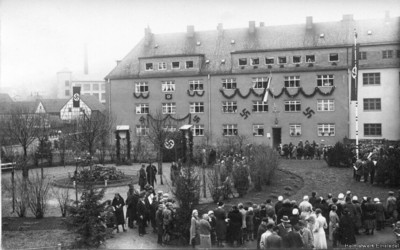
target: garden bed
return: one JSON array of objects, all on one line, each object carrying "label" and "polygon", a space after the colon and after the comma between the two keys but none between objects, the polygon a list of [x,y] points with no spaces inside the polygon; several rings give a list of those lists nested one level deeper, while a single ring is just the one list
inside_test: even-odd
[{"label": "garden bed", "polygon": [[[138,176],[132,175],[126,175],[126,177],[122,179],[118,180],[108,180],[107,183],[107,187],[114,187],[125,186],[131,183],[136,184],[138,183]],[[65,188],[74,188],[72,181],[68,177],[66,178],[61,178],[53,181],[53,185],[58,187]],[[103,181],[98,181],[94,183],[94,187],[96,188],[100,188],[105,187],[105,182]],[[82,188],[83,186],[84,185],[78,182],[77,184],[78,188]]]}]

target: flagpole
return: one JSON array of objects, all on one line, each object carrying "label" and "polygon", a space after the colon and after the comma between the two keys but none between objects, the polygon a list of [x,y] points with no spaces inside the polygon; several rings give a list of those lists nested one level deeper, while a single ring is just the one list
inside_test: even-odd
[{"label": "flagpole", "polygon": [[355,74],[355,93],[356,97],[355,104],[355,126],[356,126],[355,130],[356,136],[356,159],[359,160],[359,132],[358,113],[358,71],[357,66],[358,68],[357,61],[357,33],[355,28],[354,31],[354,66],[352,74]]}]

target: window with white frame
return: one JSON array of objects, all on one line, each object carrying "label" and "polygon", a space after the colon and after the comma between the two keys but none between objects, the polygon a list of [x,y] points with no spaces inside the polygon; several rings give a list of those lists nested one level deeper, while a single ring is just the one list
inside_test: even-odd
[{"label": "window with white frame", "polygon": [[174,92],[175,90],[175,82],[173,81],[162,81],[162,92]]},{"label": "window with white frame", "polygon": [[318,124],[318,136],[335,136],[335,124],[331,123],[327,123],[323,124]]},{"label": "window with white frame", "polygon": [[315,61],[315,55],[306,55],[306,57],[305,58],[307,63],[314,63]]},{"label": "window with white frame", "polygon": [[145,93],[149,91],[149,87],[147,82],[138,82],[136,83],[135,84],[135,93]]},{"label": "window with white frame", "polygon": [[302,131],[301,130],[301,124],[289,124],[289,135],[292,136],[301,136]]},{"label": "window with white frame", "polygon": [[382,58],[385,59],[393,58],[393,50],[383,50],[382,53]]},{"label": "window with white frame", "polygon": [[136,114],[149,114],[149,104],[145,103],[140,103],[142,104],[136,104]]},{"label": "window with white frame", "polygon": [[189,69],[194,67],[193,61],[186,61],[185,65],[186,69]]},{"label": "window with white frame", "polygon": [[200,124],[196,125],[195,124],[192,128],[193,134],[193,136],[204,136],[204,125]]},{"label": "window with white frame", "polygon": [[265,60],[265,64],[270,65],[271,65],[275,63],[275,59],[274,61],[275,58],[273,57],[266,57]]},{"label": "window with white frame", "polygon": [[236,79],[234,78],[229,78],[225,79],[222,79],[222,85],[223,89],[235,89],[237,88]]},{"label": "window with white frame", "polygon": [[339,57],[338,53],[330,53],[329,56],[329,61],[331,62],[335,62],[339,61]]},{"label": "window with white frame", "polygon": [[284,79],[284,84],[286,88],[299,87],[300,87],[300,76],[285,76]]},{"label": "window with white frame", "polygon": [[285,56],[281,56],[279,57],[278,58],[278,64],[286,64],[287,62],[287,57]]},{"label": "window with white frame", "polygon": [[381,98],[364,98],[363,101],[364,111],[380,111],[381,109]]},{"label": "window with white frame", "polygon": [[236,113],[237,111],[237,102],[235,101],[224,101],[222,104],[224,114],[225,113]]},{"label": "window with white frame", "polygon": [[180,62],[173,62],[171,63],[172,69],[180,69]]},{"label": "window with white frame", "polygon": [[253,107],[252,111],[255,112],[268,112],[268,106],[267,102],[259,101],[253,101]]},{"label": "window with white frame", "polygon": [[252,84],[254,89],[265,89],[267,87],[268,83],[268,77],[256,77],[258,78],[253,78],[252,80]]},{"label": "window with white frame", "polygon": [[288,112],[300,112],[301,110],[301,102],[297,100],[292,100],[294,101],[290,100],[292,101],[285,101],[284,103],[285,107],[285,111]]},{"label": "window with white frame", "polygon": [[189,90],[192,91],[203,91],[204,88],[203,83],[201,80],[193,80],[189,81]]},{"label": "window with white frame", "polygon": [[163,103],[162,106],[162,113],[165,114],[175,114],[176,112],[176,103]]},{"label": "window with white frame", "polygon": [[334,75],[317,75],[317,86],[320,87],[333,86],[334,84]]},{"label": "window with white frame", "polygon": [[204,113],[204,103],[202,102],[191,102],[190,105],[190,113]]},{"label": "window with white frame", "polygon": [[364,124],[364,136],[382,136],[382,124],[378,123],[368,123]]},{"label": "window with white frame", "polygon": [[247,65],[247,58],[239,58],[239,62],[238,60],[239,64],[239,66],[243,66]]},{"label": "window with white frame", "polygon": [[292,59],[294,64],[300,64],[301,62],[301,56],[293,56],[293,58]]},{"label": "window with white frame", "polygon": [[158,65],[158,70],[166,70],[167,66],[166,68],[166,63],[164,62],[159,62]]},{"label": "window with white frame", "polygon": [[149,133],[149,127],[144,125],[136,125],[136,135],[139,136],[147,136]]},{"label": "window with white frame", "polygon": [[153,63],[146,63],[145,65],[145,69],[146,71],[150,71],[153,70]]},{"label": "window with white frame", "polygon": [[363,85],[380,85],[381,83],[380,73],[364,73],[362,74],[363,78]]},{"label": "window with white frame", "polygon": [[334,111],[335,109],[335,101],[332,99],[319,99],[321,100],[317,100],[317,111]]},{"label": "window with white frame", "polygon": [[177,129],[177,127],[173,125],[167,125],[163,127],[163,131],[168,132],[175,132]]},{"label": "window with white frame", "polygon": [[253,125],[253,136],[264,136],[264,125],[262,124],[257,124]]},{"label": "window with white frame", "polygon": [[251,58],[251,65],[259,65],[259,58],[258,57],[256,58]]},{"label": "window with white frame", "polygon": [[223,127],[223,136],[234,136],[238,135],[238,133],[237,124],[224,124]]}]

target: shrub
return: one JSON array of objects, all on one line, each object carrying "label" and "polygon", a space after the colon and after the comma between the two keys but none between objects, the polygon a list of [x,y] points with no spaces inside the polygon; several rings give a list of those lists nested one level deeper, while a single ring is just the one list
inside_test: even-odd
[{"label": "shrub", "polygon": [[376,173],[376,182],[382,184],[386,184],[390,186],[400,186],[400,147],[389,147],[387,146],[381,149],[381,158],[378,160],[380,163]]},{"label": "shrub", "polygon": [[97,166],[93,166],[91,170],[87,168],[83,169],[77,173],[76,177],[74,176],[71,177],[72,180],[75,181],[82,183],[82,182],[87,181],[92,182],[108,180],[120,180],[126,178],[125,174],[120,170],[118,170],[114,167],[106,167],[95,165]]},{"label": "shrub", "polygon": [[[24,180],[17,175],[15,179],[14,185],[15,203],[15,212],[17,213],[18,217],[26,217],[26,214],[28,206],[28,199],[27,188],[28,187],[24,188]],[[10,181],[6,180],[7,181],[2,181],[2,189],[6,190],[10,197],[11,198],[13,194],[13,185]]]},{"label": "shrub", "polygon": [[239,197],[243,197],[247,192],[248,191],[250,182],[249,181],[249,170],[247,165],[246,164],[245,166],[243,162],[234,162],[233,167],[233,179],[234,185],[239,195]]},{"label": "shrub", "polygon": [[269,185],[274,174],[279,164],[279,156],[276,151],[275,151],[269,146],[264,144],[260,145],[252,146],[250,153],[250,162],[249,162],[252,181],[254,182],[254,186],[257,191],[262,191],[262,185]]},{"label": "shrub", "polygon": [[337,142],[334,147],[329,149],[327,152],[327,157],[326,159],[329,166],[340,167],[347,167],[351,166],[351,161],[352,157],[351,150],[342,143],[341,142]]},{"label": "shrub", "polygon": [[210,168],[207,174],[208,176],[208,187],[212,198],[215,203],[219,201],[223,195],[223,191],[220,186],[218,180],[218,176],[217,172],[213,167],[211,170]]},{"label": "shrub", "polygon": [[[68,205],[70,205],[72,202],[70,198],[70,188],[66,187],[68,188],[53,188],[53,194],[56,198],[58,202],[62,217],[66,217],[67,213]],[[68,184],[68,180],[67,182],[65,184]],[[66,186],[68,185],[64,185]]]},{"label": "shrub", "polygon": [[41,177],[37,171],[36,175],[32,176],[28,181],[28,196],[29,198],[28,203],[32,213],[34,214],[37,219],[43,218],[46,212],[49,198],[49,192],[51,185],[50,180],[47,178],[41,178]]}]

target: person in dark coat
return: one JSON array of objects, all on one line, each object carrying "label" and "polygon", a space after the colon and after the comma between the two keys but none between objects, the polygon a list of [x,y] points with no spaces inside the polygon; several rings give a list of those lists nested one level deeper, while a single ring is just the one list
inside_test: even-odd
[{"label": "person in dark coat", "polygon": [[158,183],[157,182],[156,177],[157,172],[157,168],[150,162],[150,163],[151,164],[147,165],[146,170],[147,178],[147,182],[150,186],[154,187],[154,182]]},{"label": "person in dark coat", "polygon": [[216,232],[217,242],[217,246],[223,246],[223,241],[226,240],[227,227],[226,222],[226,213],[224,209],[224,204],[223,202],[219,202],[218,204],[218,208],[214,210],[214,214],[216,219]]},{"label": "person in dark coat", "polygon": [[379,198],[376,198],[374,199],[376,211],[376,225],[377,231],[379,231],[385,227],[385,209],[383,203],[380,202]]},{"label": "person in dark coat", "polygon": [[253,209],[254,213],[253,222],[254,227],[253,238],[256,239],[257,239],[258,235],[257,236],[257,231],[261,223],[262,219],[260,213],[260,206],[256,205],[258,204],[253,204]]},{"label": "person in dark coat", "polygon": [[291,231],[288,234],[286,238],[288,242],[287,243],[288,248],[294,248],[298,249],[303,248],[304,244],[302,238],[300,234],[300,231],[301,227],[297,224],[293,226]]},{"label": "person in dark coat", "polygon": [[267,237],[267,250],[268,248],[270,249],[281,248],[283,246],[282,239],[278,234],[279,230],[279,227],[274,225],[273,230],[271,235]]},{"label": "person in dark coat", "polygon": [[263,218],[261,223],[259,227],[258,226],[257,235],[257,249],[260,249],[260,243],[262,234],[264,234],[267,230],[267,226],[268,220],[267,218]]},{"label": "person in dark coat", "polygon": [[366,228],[365,234],[369,235],[369,234],[373,235],[374,234],[374,230],[376,226],[376,211],[375,204],[372,203],[372,198],[370,197],[368,197],[365,206],[365,218],[364,222],[365,230]]},{"label": "person in dark coat", "polygon": [[216,218],[214,214],[214,211],[209,211],[208,214],[208,221],[211,227],[210,233],[211,239],[211,243],[212,245],[216,245],[217,241],[216,236]]},{"label": "person in dark coat", "polygon": [[144,190],[145,188],[146,182],[147,184],[147,179],[146,175],[145,166],[146,165],[142,164],[141,169],[139,171],[139,181],[140,191]]},{"label": "person in dark coat", "polygon": [[277,216],[277,221],[278,225],[280,223],[283,216],[285,216],[290,217],[292,214],[292,207],[289,200],[287,199],[283,201],[283,204],[280,210],[278,211]]},{"label": "person in dark coat", "polygon": [[170,177],[172,186],[175,186],[176,179],[178,175],[178,167],[176,163],[174,162],[172,162],[170,169]]},{"label": "person in dark coat", "polygon": [[309,198],[309,203],[313,206],[314,210],[315,208],[316,203],[319,203],[319,198],[316,197],[316,193],[317,194],[314,190],[311,195],[311,198]]},{"label": "person in dark coat", "polygon": [[146,207],[144,199],[145,199],[145,192],[143,192],[140,194],[140,198],[138,203],[137,204],[137,214],[138,224],[139,236],[144,236],[142,235],[146,234],[146,228],[145,230],[146,224],[146,220],[145,222],[146,216]]},{"label": "person in dark coat", "polygon": [[138,190],[135,190],[133,185],[129,184],[129,189],[127,193],[126,206],[127,206],[126,215],[127,219],[128,217],[128,227],[131,228],[135,228],[134,223],[134,221],[137,221],[136,215],[136,211],[137,203],[139,199],[139,195],[137,191]]},{"label": "person in dark coat", "polygon": [[338,227],[339,233],[338,237],[339,239],[341,244],[344,245],[351,245],[356,244],[356,240],[354,232],[355,232],[354,227],[353,219],[351,218],[348,210],[344,208],[342,217],[340,218],[339,225],[339,229]]},{"label": "person in dark coat", "polygon": [[241,240],[241,235],[242,221],[242,215],[239,210],[237,206],[232,206],[232,210],[228,213],[229,225],[229,229],[231,240],[230,238],[230,243],[233,245],[236,240],[237,244],[240,244]]},{"label": "person in dark coat", "polygon": [[163,245],[163,236],[164,232],[163,227],[163,214],[164,206],[163,204],[159,204],[155,215],[156,219],[157,231],[158,239],[157,237],[157,242],[159,245]]},{"label": "person in dark coat", "polygon": [[279,195],[278,200],[275,204],[275,214],[279,214],[278,213],[281,208],[283,204],[283,198],[284,197],[280,196]]},{"label": "person in dark coat", "polygon": [[119,194],[120,193],[115,193],[115,196],[112,202],[112,206],[114,207],[115,211],[116,222],[117,228],[117,232],[119,232],[119,225],[122,225],[122,228],[125,233],[126,231],[126,230],[124,226],[125,222],[123,207],[125,204],[124,200],[123,199]]}]

